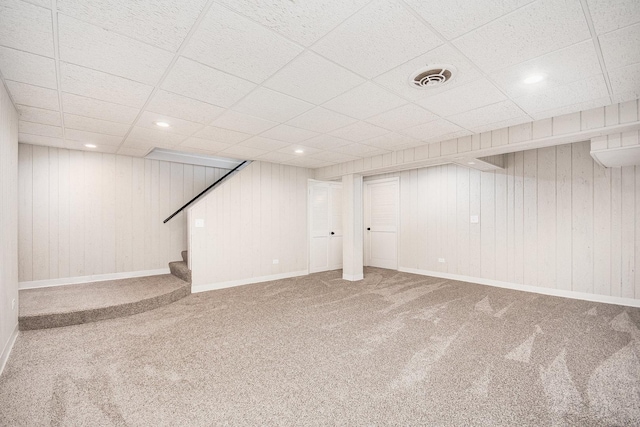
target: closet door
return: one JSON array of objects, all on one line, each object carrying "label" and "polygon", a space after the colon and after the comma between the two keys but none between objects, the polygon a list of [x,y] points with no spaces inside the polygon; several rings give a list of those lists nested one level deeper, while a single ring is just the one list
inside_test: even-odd
[{"label": "closet door", "polygon": [[365,182],[364,201],[364,224],[366,228],[364,233],[365,239],[364,243],[365,265],[396,270],[398,266],[398,243],[399,191],[399,182],[397,178]]},{"label": "closet door", "polygon": [[310,181],[309,188],[309,264],[309,273],[338,269],[342,268],[342,183]]}]

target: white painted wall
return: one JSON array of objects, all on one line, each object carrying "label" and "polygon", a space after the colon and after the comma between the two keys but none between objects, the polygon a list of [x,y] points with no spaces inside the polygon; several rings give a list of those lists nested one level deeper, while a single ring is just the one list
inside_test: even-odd
[{"label": "white painted wall", "polygon": [[[530,286],[640,300],[640,166],[606,169],[595,163],[589,154],[590,142],[577,143],[506,154],[506,170],[482,172],[451,164],[401,172],[383,176],[401,176],[401,227],[399,263],[401,269],[444,273]],[[470,224],[470,215],[479,215],[480,221],[476,224]],[[446,259],[445,263],[437,262],[440,257]]]},{"label": "white painted wall", "polygon": [[[307,192],[307,182],[313,172],[308,169],[262,162],[253,162],[221,186],[199,201],[191,210],[191,246],[192,288],[195,292],[306,274],[308,269]],[[204,219],[204,228],[194,228],[197,219]],[[273,263],[274,258],[278,260],[278,264]]]},{"label": "white painted wall", "polygon": [[[18,242],[17,230],[18,224],[17,193],[18,128],[18,115],[3,84],[0,82],[0,373],[4,366],[12,345],[17,335],[18,315]],[[12,300],[15,300],[15,306],[12,310]]]},{"label": "white painted wall", "polygon": [[[224,174],[227,170],[116,155],[20,144],[19,155],[19,274],[21,282],[83,277],[166,269],[168,262],[181,259],[180,252],[187,249],[186,220],[184,212],[164,225],[162,221],[198,193]],[[20,285],[34,286],[33,282]]]}]

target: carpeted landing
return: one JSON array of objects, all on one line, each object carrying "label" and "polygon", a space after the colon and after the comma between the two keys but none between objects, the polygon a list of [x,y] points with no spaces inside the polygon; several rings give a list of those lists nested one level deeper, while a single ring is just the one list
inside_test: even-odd
[{"label": "carpeted landing", "polygon": [[361,282],[341,281],[339,271],[191,295],[172,304],[132,316],[54,329],[21,332],[0,382],[0,426],[57,425],[195,425],[425,425],[436,426],[463,425],[539,426],[554,425],[640,425],[640,309],[558,298],[370,268]]}]

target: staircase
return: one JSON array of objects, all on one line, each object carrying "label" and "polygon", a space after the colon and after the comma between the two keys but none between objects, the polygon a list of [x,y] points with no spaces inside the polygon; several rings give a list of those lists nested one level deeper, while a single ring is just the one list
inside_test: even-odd
[{"label": "staircase", "polygon": [[181,253],[182,257],[182,261],[169,262],[170,273],[186,282],[191,283],[191,272],[188,267],[188,251],[182,251]]}]

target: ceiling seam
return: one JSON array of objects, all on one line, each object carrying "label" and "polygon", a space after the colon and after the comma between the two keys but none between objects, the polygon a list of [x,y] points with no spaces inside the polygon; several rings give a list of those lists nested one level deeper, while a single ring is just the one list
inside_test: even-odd
[{"label": "ceiling seam", "polygon": [[580,0],[581,5],[584,13],[587,25],[589,29],[598,60],[600,64],[601,69],[610,98],[610,102],[613,101],[613,92],[610,80],[606,66],[598,37],[587,2],[586,0]]},{"label": "ceiling seam", "polygon": [[53,35],[54,53],[54,60],[56,76],[58,100],[61,124],[62,136],[63,141],[66,146],[66,132],[65,128],[63,107],[62,98],[62,89],[61,80],[59,46],[59,38],[57,12],[57,0],[51,0],[51,11]]}]

